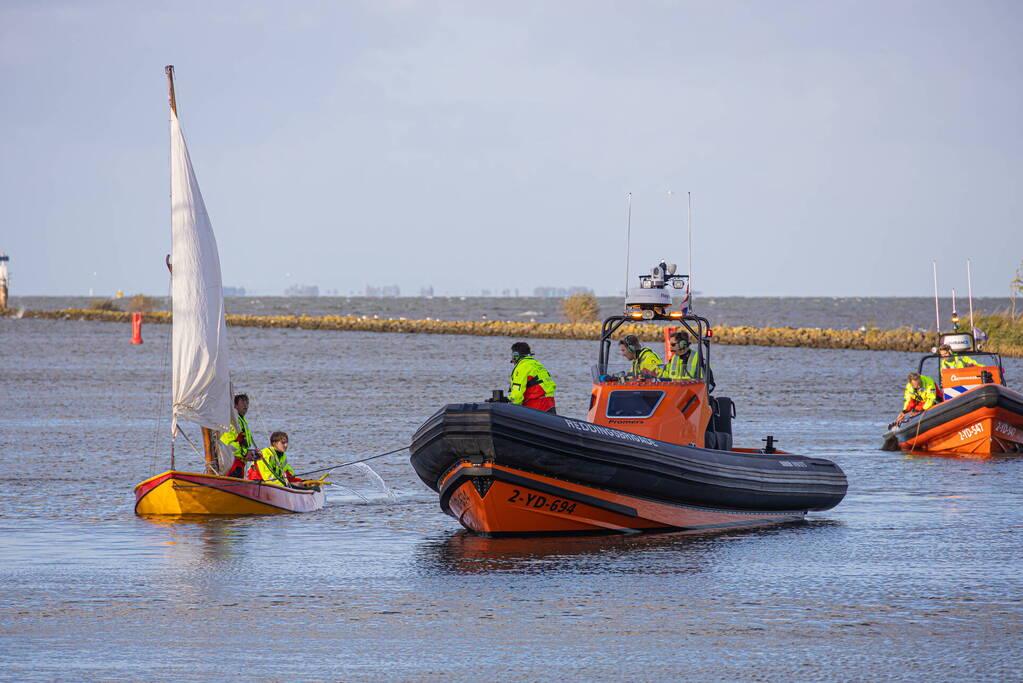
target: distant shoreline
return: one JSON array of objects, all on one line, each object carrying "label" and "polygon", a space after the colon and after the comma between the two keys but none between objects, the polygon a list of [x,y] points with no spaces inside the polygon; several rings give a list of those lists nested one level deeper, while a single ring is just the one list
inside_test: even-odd
[{"label": "distant shoreline", "polygon": [[[524,338],[596,340],[600,335],[601,323],[548,323],[505,321],[464,321],[399,319],[336,315],[315,316],[227,314],[227,324],[239,327],[290,328],[413,334],[443,334]],[[880,329],[852,330],[805,328],[734,326],[714,326],[713,342],[717,344],[777,347],[817,348],[926,352],[934,345],[934,333],[904,329],[884,330]],[[127,312],[69,309],[56,311],[25,310],[19,313],[21,318],[95,321],[129,323],[131,314]],[[663,327],[640,324],[623,326],[618,334],[635,334],[645,341],[662,341]],[[984,348],[1008,356],[1023,357],[1023,346],[1001,342],[993,337]],[[165,324],[172,322],[168,311],[143,313],[143,322]]]}]

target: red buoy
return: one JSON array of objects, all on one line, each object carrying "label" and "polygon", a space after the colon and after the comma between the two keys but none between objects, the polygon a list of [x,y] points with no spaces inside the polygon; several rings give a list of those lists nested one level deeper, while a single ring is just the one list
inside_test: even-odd
[{"label": "red buoy", "polygon": [[141,335],[142,313],[136,312],[131,314],[132,328],[131,344],[142,344],[143,342]]}]

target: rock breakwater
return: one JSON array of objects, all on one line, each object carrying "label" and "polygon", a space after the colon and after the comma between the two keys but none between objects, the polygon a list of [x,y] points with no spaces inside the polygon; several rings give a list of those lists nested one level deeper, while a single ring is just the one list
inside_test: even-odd
[{"label": "rock breakwater", "polygon": [[[599,337],[601,323],[545,323],[510,321],[459,321],[424,319],[386,319],[338,315],[316,316],[297,316],[279,315],[269,316],[228,314],[228,325],[243,327],[317,329],[322,330],[380,332],[412,334],[443,334],[504,337],[594,340]],[[933,333],[902,329],[886,330],[878,329],[856,330],[737,326],[719,326],[713,328],[713,339],[716,344],[846,349],[887,350],[927,352],[934,343]],[[117,311],[75,310],[55,311],[24,311],[22,317],[29,318],[102,321],[129,323],[131,314]],[[657,342],[663,338],[662,327],[647,324],[623,325],[618,334],[634,334],[644,341]],[[1023,356],[1023,346],[1002,342],[992,336],[985,349],[1013,356]],[[143,314],[143,322],[167,324],[172,320],[170,312],[148,312]]]}]

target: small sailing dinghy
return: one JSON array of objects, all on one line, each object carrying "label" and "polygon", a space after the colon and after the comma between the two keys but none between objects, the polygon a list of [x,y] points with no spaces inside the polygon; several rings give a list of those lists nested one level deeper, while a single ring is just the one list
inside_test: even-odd
[{"label": "small sailing dinghy", "polygon": [[[216,515],[265,514],[312,511],[323,507],[325,497],[319,489],[294,489],[281,484],[244,480],[220,475],[234,457],[220,458],[218,433],[229,429],[232,417],[232,401],[227,352],[227,335],[219,257],[215,238],[177,117],[172,66],[166,67],[170,90],[170,125],[171,155],[173,344],[172,357],[172,435],[170,469],[135,486],[137,515]],[[175,470],[174,441],[179,434],[184,435],[182,421],[200,426],[206,463],[204,473]]]}]

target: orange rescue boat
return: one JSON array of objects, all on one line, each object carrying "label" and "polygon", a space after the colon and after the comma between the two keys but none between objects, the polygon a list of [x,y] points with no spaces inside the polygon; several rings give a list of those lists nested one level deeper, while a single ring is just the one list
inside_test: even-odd
[{"label": "orange rescue boat", "polygon": [[[710,358],[711,329],[707,320],[686,310],[672,311],[667,285],[687,287],[688,276],[674,275],[674,267],[662,263],[648,276],[641,276],[642,290],[631,290],[625,315],[609,317],[603,325],[588,415],[584,421],[499,402],[456,404],[443,407],[416,431],[411,448],[411,463],[422,481],[438,493],[441,508],[468,529],[483,535],[506,535],[714,529],[757,526],[799,520],[809,511],[830,509],[842,500],[848,487],[845,473],[831,461],[775,451],[772,436],[764,449],[731,448],[734,405],[728,397],[714,397]],[[626,322],[669,321],[690,333],[699,365],[693,379],[674,379],[616,371],[609,360],[613,334]]]},{"label": "orange rescue boat", "polygon": [[949,345],[954,352],[949,356],[930,354],[920,359],[918,373],[936,378],[940,401],[930,408],[889,429],[884,436],[883,450],[902,450],[916,453],[976,457],[1023,452],[1023,394],[1005,386],[1001,355],[977,350],[974,334],[957,331],[939,334],[938,345]]}]

